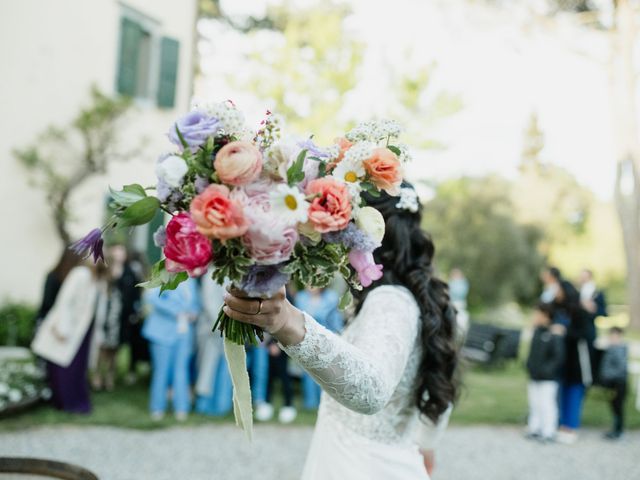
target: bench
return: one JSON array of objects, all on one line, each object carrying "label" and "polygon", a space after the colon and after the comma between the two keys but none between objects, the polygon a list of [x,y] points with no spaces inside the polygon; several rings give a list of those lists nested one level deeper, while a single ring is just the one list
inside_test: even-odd
[{"label": "bench", "polygon": [[489,365],[495,364],[503,360],[517,358],[520,339],[520,330],[507,329],[487,324],[474,323],[472,322],[467,333],[464,344],[461,351],[463,357],[473,362]]}]

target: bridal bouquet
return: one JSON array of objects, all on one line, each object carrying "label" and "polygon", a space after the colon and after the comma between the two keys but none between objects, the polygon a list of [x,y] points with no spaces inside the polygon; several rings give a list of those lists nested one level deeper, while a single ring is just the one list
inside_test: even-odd
[{"label": "bridal bouquet", "polygon": [[[164,258],[153,266],[151,277],[142,285],[163,290],[175,288],[189,277],[198,277],[210,270],[216,283],[231,282],[251,297],[268,298],[292,280],[305,287],[326,287],[338,273],[355,289],[366,287],[382,276],[382,267],[375,264],[372,253],[384,236],[384,220],[378,211],[363,204],[360,192],[378,195],[381,190],[397,196],[402,179],[402,162],[408,158],[406,147],[392,143],[400,133],[399,125],[390,121],[367,122],[353,129],[330,146],[324,148],[307,139],[282,138],[279,119],[269,112],[256,134],[247,133],[242,113],[230,102],[196,106],[171,126],[168,136],[174,150],[159,157],[156,165],[157,185],[145,188],[138,184],[126,185],[121,191],[111,191],[113,217],[103,229],[95,229],[73,246],[79,253],[93,254],[94,259],[102,258],[102,233],[107,229],[149,223],[160,208],[169,215],[169,222],[154,234],[155,244],[163,250]],[[251,403],[244,361],[244,344],[257,344],[263,333],[256,327],[232,320],[221,311],[215,326],[225,338],[225,348],[234,382],[234,410],[239,424],[251,430]],[[351,302],[349,288],[340,303],[343,308]]]}]

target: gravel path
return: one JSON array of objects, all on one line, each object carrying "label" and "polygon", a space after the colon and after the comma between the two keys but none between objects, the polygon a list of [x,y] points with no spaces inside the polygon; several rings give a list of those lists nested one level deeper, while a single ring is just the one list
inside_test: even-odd
[{"label": "gravel path", "polygon": [[[103,480],[255,480],[293,480],[298,478],[312,430],[302,427],[257,426],[253,445],[246,443],[242,433],[231,425],[175,428],[155,431],[128,430],[106,427],[58,427],[0,434],[0,456],[36,456],[76,463],[92,470]],[[640,479],[640,432],[633,432],[617,443],[604,442],[597,431],[584,432],[578,444],[572,446],[542,445],[524,440],[518,428],[479,427],[451,427],[445,436],[438,454],[435,480],[467,480],[476,479],[507,480],[575,480],[625,480]]]}]

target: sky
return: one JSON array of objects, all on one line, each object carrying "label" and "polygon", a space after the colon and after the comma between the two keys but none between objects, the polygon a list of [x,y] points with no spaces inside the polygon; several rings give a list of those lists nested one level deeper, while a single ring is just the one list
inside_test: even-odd
[{"label": "sky", "polygon": [[[461,0],[395,0],[391,3],[362,0],[348,0],[352,13],[345,21],[346,30],[366,45],[359,85],[349,97],[347,105],[361,119],[377,115],[384,109],[382,103],[371,99],[384,99],[389,87],[378,72],[391,67],[403,71],[435,63],[431,90],[449,92],[462,100],[462,111],[430,126],[428,135],[446,146],[444,150],[417,152],[407,172],[412,179],[440,180],[459,176],[498,173],[508,177],[516,174],[522,151],[524,131],[533,113],[537,116],[546,141],[541,159],[564,167],[602,199],[610,199],[613,193],[615,164],[607,59],[608,41],[603,34],[575,26],[565,18],[555,22],[543,21],[528,9],[497,9],[484,6],[481,2],[465,2]],[[268,46],[278,43],[277,35],[266,33],[251,40],[220,25],[200,24],[201,33],[212,40],[200,45],[202,73],[195,95],[212,99],[229,96],[251,111],[261,111],[259,104],[248,92],[237,91],[225,83],[220,72],[234,72],[240,77],[250,74],[243,56],[259,43],[268,55]],[[228,0],[222,2],[224,10],[231,15],[263,15],[269,3],[281,3],[277,0]],[[303,6],[311,2],[296,0],[288,3]]]}]

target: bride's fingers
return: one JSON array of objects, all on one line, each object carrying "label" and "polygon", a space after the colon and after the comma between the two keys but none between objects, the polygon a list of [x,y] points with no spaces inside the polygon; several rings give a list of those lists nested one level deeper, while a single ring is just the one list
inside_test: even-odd
[{"label": "bride's fingers", "polygon": [[223,308],[224,313],[233,319],[241,322],[250,324],[255,325],[267,331],[272,324],[271,319],[268,315],[254,315],[242,313],[229,307],[227,304]]},{"label": "bride's fingers", "polygon": [[282,300],[278,299],[266,299],[262,300],[254,298],[240,298],[228,293],[224,299],[226,304],[232,308],[232,309],[244,314],[278,314],[281,310]]}]

